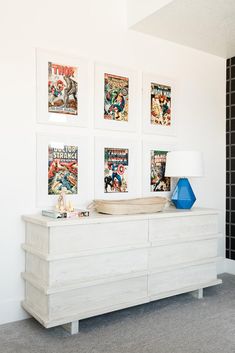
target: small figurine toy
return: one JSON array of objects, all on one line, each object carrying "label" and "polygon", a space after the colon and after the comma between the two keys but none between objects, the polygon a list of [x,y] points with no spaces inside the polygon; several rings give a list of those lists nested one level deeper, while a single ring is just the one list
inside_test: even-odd
[{"label": "small figurine toy", "polygon": [[62,212],[66,212],[66,202],[65,198],[66,192],[66,188],[62,187],[58,200],[56,207],[56,211],[57,209],[58,211],[64,213]]}]

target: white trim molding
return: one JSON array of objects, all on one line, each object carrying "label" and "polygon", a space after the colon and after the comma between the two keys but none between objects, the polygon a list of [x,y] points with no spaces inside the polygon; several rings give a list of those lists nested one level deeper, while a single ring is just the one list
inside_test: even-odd
[{"label": "white trim molding", "polygon": [[234,260],[226,259],[228,258],[224,259],[224,270],[223,272],[235,275],[235,262]]}]

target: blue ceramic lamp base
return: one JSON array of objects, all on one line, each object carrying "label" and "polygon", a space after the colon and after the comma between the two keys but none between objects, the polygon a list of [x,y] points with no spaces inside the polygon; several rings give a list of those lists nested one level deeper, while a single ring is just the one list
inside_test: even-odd
[{"label": "blue ceramic lamp base", "polygon": [[180,178],[172,195],[172,199],[171,199],[177,209],[191,209],[196,200],[196,198],[194,194],[191,186],[188,179],[186,178]]}]

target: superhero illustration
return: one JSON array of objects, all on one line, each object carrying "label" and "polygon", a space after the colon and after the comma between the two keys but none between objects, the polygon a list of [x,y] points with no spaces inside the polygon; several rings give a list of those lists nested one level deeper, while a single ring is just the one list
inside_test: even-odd
[{"label": "superhero illustration", "polygon": [[170,191],[171,186],[171,182],[170,177],[165,177],[165,171],[166,161],[167,151],[163,151],[151,150],[150,153],[151,153],[150,168],[150,191],[152,192],[165,191]]},{"label": "superhero illustration", "polygon": [[53,113],[67,114],[74,115],[78,115],[78,103],[77,99],[78,87],[78,68],[56,64],[48,61],[48,112]]},{"label": "superhero illustration", "polygon": [[60,194],[63,187],[66,194],[78,194],[78,150],[77,146],[68,146],[66,145],[62,148],[56,148],[49,145],[48,150],[48,195],[55,195]]},{"label": "superhero illustration", "polygon": [[154,83],[151,83],[151,124],[155,125],[159,125],[170,126],[171,124],[171,87]]},{"label": "superhero illustration", "polygon": [[105,73],[104,76],[104,119],[120,121],[128,121],[128,116],[129,94],[129,80],[128,78]]},{"label": "superhero illustration", "polygon": [[124,148],[105,148],[104,151],[104,192],[107,193],[128,192],[128,166],[129,150]]}]

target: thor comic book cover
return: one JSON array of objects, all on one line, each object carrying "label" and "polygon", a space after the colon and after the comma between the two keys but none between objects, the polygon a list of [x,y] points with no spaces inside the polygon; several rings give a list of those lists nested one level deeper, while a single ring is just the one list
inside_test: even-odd
[{"label": "thor comic book cover", "polygon": [[73,115],[78,116],[78,67],[66,66],[50,62],[48,62],[48,112],[52,113],[67,114]]}]

